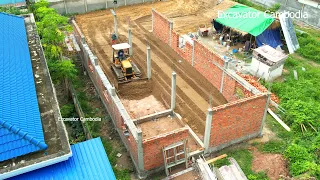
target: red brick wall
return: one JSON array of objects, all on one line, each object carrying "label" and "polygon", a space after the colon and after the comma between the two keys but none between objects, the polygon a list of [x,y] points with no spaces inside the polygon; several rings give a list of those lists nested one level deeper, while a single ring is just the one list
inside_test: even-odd
[{"label": "red brick wall", "polygon": [[[220,91],[223,71],[217,66],[214,64],[218,64],[222,68],[224,65],[224,60],[217,55],[217,54],[210,50],[201,43],[194,39],[195,57],[195,64],[194,68],[198,71],[215,87]],[[152,11],[154,17],[153,30],[154,35],[164,42],[168,44],[168,36],[170,33],[169,20],[164,17],[157,12],[156,11]],[[192,64],[192,48],[193,48],[191,44],[187,42],[184,48],[179,48],[179,34],[172,29],[171,35],[172,33],[172,49],[178,54],[185,60],[191,64]],[[234,79],[227,74],[225,74],[223,90],[222,93],[228,102],[237,101],[238,97],[236,94],[236,86],[240,84]],[[246,92],[247,97],[253,94],[249,92]]]},{"label": "red brick wall", "polygon": [[170,25],[168,19],[163,16],[155,11],[156,10],[152,10],[153,18],[154,18],[153,27],[153,32],[159,39],[168,44],[169,43],[170,29]]},{"label": "red brick wall", "polygon": [[215,147],[229,142],[254,133],[259,133],[261,125],[267,100],[267,94],[261,94],[259,95],[255,95],[248,98],[238,100],[228,104],[219,106],[213,108],[213,113],[211,133],[210,142],[210,147]]},{"label": "red brick wall", "polygon": [[223,89],[222,93],[224,97],[225,97],[228,102],[230,102],[234,101],[238,99],[236,96],[235,90],[236,90],[235,88],[237,83],[234,79],[227,74],[225,72],[224,80]]},{"label": "red brick wall", "polygon": [[184,128],[180,128],[182,129],[165,134],[155,137],[143,140],[144,160],[144,165],[146,170],[149,170],[164,166],[164,159],[162,149],[164,147],[183,140],[188,138],[188,129]]}]

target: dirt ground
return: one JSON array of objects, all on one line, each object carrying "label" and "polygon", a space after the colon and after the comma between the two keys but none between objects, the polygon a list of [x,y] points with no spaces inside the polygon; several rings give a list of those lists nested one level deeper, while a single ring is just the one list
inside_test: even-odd
[{"label": "dirt ground", "polygon": [[143,133],[143,139],[146,139],[155,136],[178,129],[184,127],[179,123],[178,123],[176,118],[168,117],[162,117],[160,118],[146,122],[143,123],[138,125],[137,126],[141,128]]},{"label": "dirt ground", "polygon": [[[209,105],[209,97],[213,96],[212,105],[217,106],[227,102],[217,89],[212,85],[198,72],[188,63],[180,59],[183,59],[170,48],[152,35],[151,30],[151,9],[154,8],[173,19],[181,17],[185,21],[196,26],[196,24],[187,21],[195,18],[192,14],[197,14],[197,16],[204,16],[198,18],[197,23],[208,22],[214,14],[210,13],[216,4],[216,0],[202,1],[183,0],[183,1],[174,0],[171,1],[141,4],[133,6],[121,7],[116,10],[118,19],[120,37],[119,35],[120,42],[127,42],[127,34],[129,25],[132,30],[133,38],[133,59],[140,69],[144,76],[146,73],[146,48],[149,43],[151,47],[152,69],[152,84],[137,82],[132,82],[128,84],[118,86],[118,94],[120,94],[120,98],[125,98],[129,96],[128,100],[137,99],[141,99],[152,94],[160,101],[167,106],[170,101],[171,87],[171,74],[173,70],[177,72],[177,105],[175,111],[179,113],[192,129],[198,134],[203,135],[205,124],[205,114]],[[110,81],[115,83],[114,76],[110,68],[112,50],[111,47],[111,37],[110,35],[113,30],[113,17],[109,10],[103,10],[76,16],[76,21],[83,32],[90,47],[99,59],[99,62]],[[173,21],[177,26],[174,25],[176,30],[188,30],[189,27],[184,27],[179,25],[180,18]],[[230,6],[230,1],[225,1],[224,3],[217,6],[222,9]],[[132,87],[141,87],[139,88],[130,88]]]},{"label": "dirt ground", "polygon": [[127,111],[132,119],[136,119],[152,114],[166,110],[165,106],[152,95],[149,96],[139,100],[135,100],[121,99],[122,102]]},{"label": "dirt ground", "polygon": [[254,148],[253,154],[254,160],[253,158],[252,166],[252,170],[256,171],[257,172],[261,171],[265,171],[270,179],[271,180],[277,180],[281,178],[280,176],[286,177],[289,173],[287,167],[287,163],[286,161],[281,154],[274,154],[266,153],[262,153],[255,149]]}]

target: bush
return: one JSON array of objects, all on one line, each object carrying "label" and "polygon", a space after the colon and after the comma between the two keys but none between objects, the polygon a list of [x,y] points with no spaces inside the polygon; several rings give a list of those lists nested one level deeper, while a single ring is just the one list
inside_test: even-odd
[{"label": "bush", "polygon": [[289,146],[285,152],[285,156],[289,161],[290,165],[289,168],[292,175],[296,176],[311,170],[315,171],[314,170],[317,165],[313,162],[313,158],[306,148],[296,144],[293,144]]},{"label": "bush", "polygon": [[75,112],[75,108],[73,104],[69,103],[70,104],[66,104],[64,105],[60,108],[61,116],[65,118],[74,117]]},{"label": "bush", "polygon": [[307,33],[300,34],[302,33],[297,33],[297,35],[300,47],[297,51],[297,53],[304,57],[316,62],[320,63],[320,55],[319,57],[320,51],[320,40],[316,39]]}]

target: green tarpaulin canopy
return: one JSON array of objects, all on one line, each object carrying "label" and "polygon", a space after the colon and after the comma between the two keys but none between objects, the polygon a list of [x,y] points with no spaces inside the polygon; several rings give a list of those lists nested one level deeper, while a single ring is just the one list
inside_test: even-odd
[{"label": "green tarpaulin canopy", "polygon": [[274,19],[271,15],[243,5],[235,5],[220,14],[219,12],[219,17],[215,20],[220,23],[224,25],[241,31],[246,32],[254,36],[258,36],[259,35],[263,32],[273,23]]}]

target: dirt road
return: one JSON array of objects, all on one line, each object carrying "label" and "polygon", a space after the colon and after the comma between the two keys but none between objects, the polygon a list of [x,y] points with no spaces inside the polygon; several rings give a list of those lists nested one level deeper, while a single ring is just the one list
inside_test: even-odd
[{"label": "dirt road", "polygon": [[[152,35],[151,30],[151,8],[154,7],[158,10],[169,12],[179,12],[184,5],[180,0],[178,4],[174,1],[160,2],[152,4],[124,7],[118,9],[117,13],[119,24],[120,42],[127,42],[127,35],[129,20],[133,36],[133,56],[134,60],[145,76],[146,72],[146,52],[147,44],[150,44],[151,49],[152,67],[152,73],[153,89],[153,93],[160,91],[168,97],[171,91],[171,74],[174,70],[177,74],[177,106],[176,110],[199,136],[203,136],[205,124],[205,114],[209,105],[210,96],[212,96],[212,105],[215,106],[226,103],[225,98],[199,73],[187,62],[183,61],[181,57],[166,45]],[[76,17],[76,21],[82,30],[90,47],[97,56],[100,64],[108,77],[111,81],[115,80],[110,68],[112,50],[110,34],[113,30],[113,18],[110,12],[105,10],[81,15]],[[193,13],[198,11],[204,4],[199,2],[198,4],[193,3],[189,8],[184,8],[183,13]],[[150,91],[148,88],[145,92]]]}]

